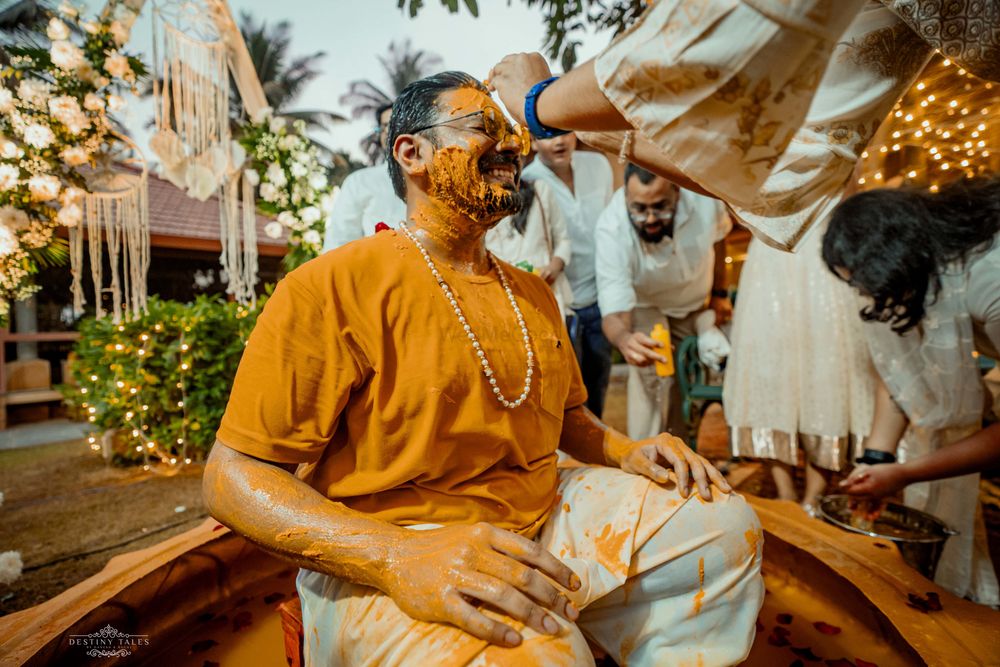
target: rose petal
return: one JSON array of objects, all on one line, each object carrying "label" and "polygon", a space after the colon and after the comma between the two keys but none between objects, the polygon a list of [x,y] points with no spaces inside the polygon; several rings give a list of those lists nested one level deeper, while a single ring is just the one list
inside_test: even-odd
[{"label": "rose petal", "polygon": [[786,613],[777,614],[776,619],[778,623],[783,625],[787,625],[791,623],[793,619],[793,615]]},{"label": "rose petal", "polygon": [[769,644],[779,647],[788,646],[792,643],[785,637],[778,634],[773,633],[769,635],[767,640]]},{"label": "rose petal", "polygon": [[815,655],[812,651],[810,647],[792,647],[791,650],[794,654],[810,662],[817,662],[821,660],[821,657]]},{"label": "rose petal", "polygon": [[788,628],[781,626],[776,626],[773,631],[776,635],[788,638],[791,634],[791,632]]},{"label": "rose petal", "polygon": [[941,611],[943,607],[940,601],[939,595],[935,592],[929,592],[925,594],[927,599],[928,608],[933,611]]},{"label": "rose petal", "polygon": [[235,615],[232,622],[232,632],[238,632],[252,624],[252,612],[248,611],[242,611]]},{"label": "rose petal", "polygon": [[818,621],[813,624],[816,630],[826,635],[834,635],[838,634],[842,631],[839,627],[831,625],[821,621]]}]

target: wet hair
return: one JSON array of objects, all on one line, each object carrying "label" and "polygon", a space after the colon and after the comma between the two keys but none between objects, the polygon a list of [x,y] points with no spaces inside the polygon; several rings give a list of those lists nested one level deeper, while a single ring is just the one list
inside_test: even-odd
[{"label": "wet hair", "polygon": [[519,187],[519,191],[521,200],[521,209],[512,217],[512,225],[519,234],[523,235],[527,224],[527,218],[536,196],[536,191],[532,181],[522,177]]},{"label": "wet hair", "polygon": [[902,334],[918,325],[926,314],[926,305],[936,299],[941,286],[940,275],[951,262],[964,262],[971,255],[990,246],[1000,232],[1000,178],[981,178],[954,182],[934,193],[913,189],[879,189],[853,195],[835,209],[823,240],[822,258],[831,271],[841,266],[850,272],[849,284],[874,300],[859,312],[863,320],[889,322],[895,332]]},{"label": "wet hair", "polygon": [[651,183],[656,178],[656,174],[653,173],[633,163],[629,162],[625,168],[624,177],[624,182],[626,185],[633,176],[637,176],[642,184],[647,185]]},{"label": "wet hair", "polygon": [[[488,94],[487,90],[480,81],[466,73],[458,71],[447,71],[412,82],[406,86],[393,103],[386,147],[386,159],[389,173],[396,195],[405,201],[406,185],[401,168],[392,153],[395,142],[400,135],[411,134],[413,130],[432,124],[438,120],[440,110],[437,106],[437,100],[442,93],[468,87],[475,88]],[[426,131],[426,135],[436,147],[436,138],[433,128]]]}]

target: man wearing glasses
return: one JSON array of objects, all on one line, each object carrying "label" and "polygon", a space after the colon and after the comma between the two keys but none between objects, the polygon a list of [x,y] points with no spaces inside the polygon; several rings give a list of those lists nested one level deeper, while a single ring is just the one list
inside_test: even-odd
[{"label": "man wearing glasses", "polygon": [[[407,218],[391,229],[346,245],[305,264],[281,280],[258,320],[244,353],[204,476],[205,501],[215,517],[259,545],[301,566],[297,584],[302,606],[306,662],[311,667],[353,666],[508,665],[559,667],[594,664],[585,634],[623,665],[738,664],[749,652],[763,595],[760,567],[762,532],[752,511],[707,461],[667,434],[637,443],[603,424],[584,407],[586,394],[554,295],[541,278],[496,260],[485,248],[487,230],[519,207],[520,156],[529,148],[526,132],[509,124],[480,82],[463,72],[445,72],[411,84],[398,95],[389,129],[390,173],[397,194],[407,200]],[[557,449],[583,463],[558,467]],[[687,492],[689,476],[697,481],[698,492]]]},{"label": "man wearing glasses", "polygon": [[619,349],[628,365],[628,437],[635,439],[648,438],[665,431],[686,441],[689,435],[682,413],[678,384],[670,377],[657,376],[654,363],[667,361],[656,349],[660,344],[649,336],[656,323],[668,328],[674,352],[685,336],[698,334],[699,357],[716,371],[729,351],[728,341],[717,327],[716,312],[727,313],[728,299],[725,284],[724,238],[732,226],[720,202],[691,193],[631,163],[625,171],[625,186],[616,193],[596,224],[596,265],[599,307],[603,315],[602,326],[609,341]]},{"label": "man wearing glasses", "polygon": [[[323,253],[354,240],[373,235],[379,221],[393,227],[406,216],[405,203],[394,194],[385,163],[381,163],[352,172],[344,180],[334,201],[333,209],[327,222]],[[384,153],[388,127],[393,107],[389,104],[379,107],[376,111],[378,141]]]}]

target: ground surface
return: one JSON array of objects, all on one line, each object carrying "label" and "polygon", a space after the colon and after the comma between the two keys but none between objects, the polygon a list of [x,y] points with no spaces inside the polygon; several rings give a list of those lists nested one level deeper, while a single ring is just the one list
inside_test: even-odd
[{"label": "ground surface", "polygon": [[[38,604],[99,571],[116,554],[144,548],[197,525],[207,515],[200,494],[201,466],[193,464],[174,477],[163,477],[134,468],[107,467],[98,453],[91,451],[84,440],[0,451],[0,489],[5,497],[0,513],[0,551],[20,550],[26,572],[13,585],[0,585],[0,616]],[[729,458],[726,429],[720,406],[709,406],[699,431],[698,451],[720,465]],[[728,464],[730,478],[740,491],[773,498],[775,488],[765,467],[757,462]],[[605,409],[605,420],[620,431],[625,429],[625,402],[624,377],[614,377]],[[985,505],[984,509],[995,563],[1000,563],[1000,504]]]}]

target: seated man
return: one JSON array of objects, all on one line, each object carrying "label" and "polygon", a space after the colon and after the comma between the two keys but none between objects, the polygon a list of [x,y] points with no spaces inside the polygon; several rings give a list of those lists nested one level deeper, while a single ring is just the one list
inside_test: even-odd
[{"label": "seated man", "polygon": [[667,360],[658,350],[660,344],[648,335],[658,323],[669,331],[676,367],[680,342],[687,336],[698,335],[698,353],[703,362],[717,370],[729,350],[729,343],[716,325],[716,311],[732,311],[725,285],[724,238],[732,227],[722,203],[680,188],[669,181],[630,163],[625,172],[625,186],[615,193],[596,225],[596,266],[599,304],[605,336],[620,350],[628,367],[628,437],[642,440],[665,431],[686,441],[690,435],[683,414],[679,384],[671,377],[658,376],[653,362]]},{"label": "seated man", "polygon": [[[523,143],[479,82],[464,73],[448,72],[413,83],[396,99],[390,129],[390,170],[397,193],[407,201],[407,221],[390,230],[325,254],[286,276],[270,299],[249,340],[204,478],[205,501],[215,517],[252,541],[302,567],[298,578],[308,665],[593,665],[588,639],[628,665],[733,664],[748,654],[762,597],[759,523],[747,505],[704,460],[670,435],[634,442],[601,424],[584,406],[586,393],[552,292],[540,278],[495,260],[483,246],[487,229],[518,208],[518,155]],[[557,448],[583,462],[557,469]],[[696,481],[701,497],[686,493],[689,475]]]}]

